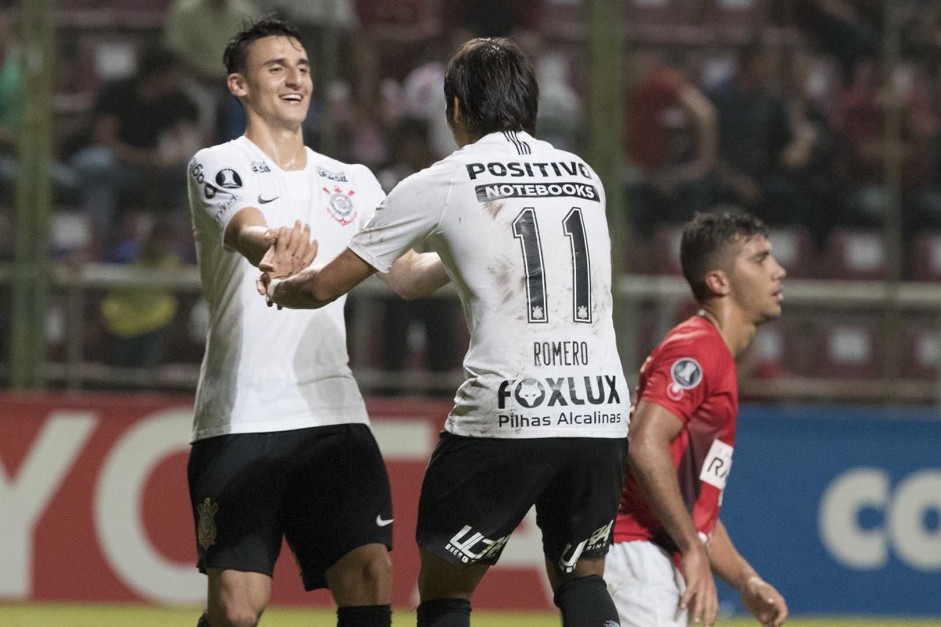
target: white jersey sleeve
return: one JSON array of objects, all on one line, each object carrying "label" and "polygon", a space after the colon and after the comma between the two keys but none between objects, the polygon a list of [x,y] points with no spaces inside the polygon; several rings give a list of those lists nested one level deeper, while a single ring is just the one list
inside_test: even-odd
[{"label": "white jersey sleeve", "polygon": [[446,209],[451,180],[458,165],[455,161],[444,160],[429,168],[404,179],[390,193],[388,198],[377,208],[374,216],[350,242],[349,248],[378,271],[387,273],[398,258],[426,238],[437,226]]},{"label": "white jersey sleeve", "polygon": [[256,176],[250,176],[252,166],[247,157],[239,151],[228,149],[226,144],[200,150],[189,163],[188,174],[188,189],[191,206],[194,212],[194,222],[204,228],[218,228],[220,239],[229,222],[241,209],[251,206],[259,206],[259,194]]}]

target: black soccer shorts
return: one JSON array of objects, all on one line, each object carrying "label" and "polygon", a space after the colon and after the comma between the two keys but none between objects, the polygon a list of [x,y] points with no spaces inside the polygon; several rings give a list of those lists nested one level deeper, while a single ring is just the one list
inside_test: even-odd
[{"label": "black soccer shorts", "polygon": [[211,568],[263,573],[271,577],[284,536],[296,557],[306,590],[327,587],[324,572],[351,549],[378,542],[392,549],[392,507],[389,480],[377,443],[368,425],[346,424],[279,432],[224,435],[194,442],[188,465],[190,495],[195,519],[199,568],[202,573]]},{"label": "black soccer shorts", "polygon": [[463,437],[444,432],[430,460],[421,491],[416,537],[420,547],[457,565],[496,564],[510,535],[533,505],[536,509],[536,522],[542,532],[544,554],[561,575],[572,572],[578,558],[605,556],[611,543],[614,519],[618,509],[627,448],[627,438],[563,438],[497,439]]}]

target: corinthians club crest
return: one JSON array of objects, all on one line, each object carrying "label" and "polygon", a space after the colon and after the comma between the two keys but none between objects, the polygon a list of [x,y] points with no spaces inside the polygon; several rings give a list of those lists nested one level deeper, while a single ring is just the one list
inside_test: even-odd
[{"label": "corinthians club crest", "polygon": [[351,223],[357,216],[357,212],[353,204],[352,198],[355,194],[355,190],[350,190],[345,192],[338,186],[334,186],[332,190],[326,187],[322,188],[325,193],[329,195],[327,203],[327,209],[331,216],[335,220],[344,226]]},{"label": "corinthians club crest", "polygon": [[203,549],[207,549],[211,546],[215,544],[217,533],[217,528],[214,520],[214,516],[217,512],[219,508],[218,504],[213,502],[208,497],[197,507],[198,519],[198,543]]}]

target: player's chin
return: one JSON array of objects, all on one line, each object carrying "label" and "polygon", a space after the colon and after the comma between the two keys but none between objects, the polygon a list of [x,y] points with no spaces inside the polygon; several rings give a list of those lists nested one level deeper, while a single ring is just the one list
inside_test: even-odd
[{"label": "player's chin", "polygon": [[761,324],[773,321],[780,317],[782,310],[779,304],[778,306],[770,308],[764,311],[760,317],[759,324]]}]

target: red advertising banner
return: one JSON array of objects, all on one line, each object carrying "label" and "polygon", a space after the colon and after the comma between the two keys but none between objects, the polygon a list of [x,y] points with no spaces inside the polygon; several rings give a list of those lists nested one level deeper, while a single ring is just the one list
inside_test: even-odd
[{"label": "red advertising banner", "polygon": [[[186,484],[186,466],[192,410],[192,398],[142,395],[6,394],[0,399],[0,599],[35,601],[146,602],[197,606],[205,600],[205,578],[195,570],[195,542]],[[374,429],[389,469],[394,499],[395,528],[393,558],[395,570],[395,607],[411,608],[417,605],[418,557],[414,539],[418,497],[424,470],[450,405],[445,403],[416,400],[376,400],[368,403]],[[487,575],[474,598],[475,607],[492,609],[551,610],[551,593],[545,578],[539,533],[531,514],[513,535],[498,565]],[[304,593],[295,566],[285,548],[276,568],[272,604],[331,606],[328,592]]]}]

